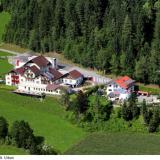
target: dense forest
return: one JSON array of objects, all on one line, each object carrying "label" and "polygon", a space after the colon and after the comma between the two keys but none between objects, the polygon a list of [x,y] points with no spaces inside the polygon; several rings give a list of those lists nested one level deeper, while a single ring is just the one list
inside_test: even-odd
[{"label": "dense forest", "polygon": [[1,0],[3,10],[7,10],[11,13],[12,17],[10,22],[3,37],[4,41],[10,43],[14,43],[31,49],[35,51],[44,53],[46,52],[55,51],[64,53],[65,57],[83,65],[87,67],[95,68],[103,71],[106,73],[110,73],[118,75],[128,75],[139,81],[146,83],[151,83],[160,84],[160,0]]}]

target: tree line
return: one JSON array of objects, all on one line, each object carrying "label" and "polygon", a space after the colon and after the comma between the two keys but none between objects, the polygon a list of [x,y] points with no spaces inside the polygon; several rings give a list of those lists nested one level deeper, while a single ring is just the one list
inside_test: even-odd
[{"label": "tree line", "polygon": [[[101,95],[103,91],[102,92],[101,86],[95,86],[95,87],[88,89],[85,93],[81,91],[75,94],[71,94],[71,95],[65,90],[64,90],[60,100],[60,103],[62,103],[68,113],[68,119],[72,122],[85,129],[88,131],[94,131],[107,130],[108,125],[114,120],[117,124],[121,124],[122,129],[126,124],[128,130],[131,129],[132,131],[132,126],[135,122],[139,123],[141,129],[150,133],[157,132],[159,131],[160,121],[160,107],[157,103],[157,105],[147,104],[145,100],[144,99],[143,103],[138,103],[137,95],[133,93],[130,98],[126,101],[125,101],[118,107],[114,108],[114,104]],[[117,126],[112,126],[113,131],[115,128]],[[142,119],[141,122],[136,121],[139,120]]]},{"label": "tree line", "polygon": [[120,115],[125,121],[129,121],[128,122],[133,120],[139,118],[139,116],[142,116],[144,121],[144,124],[147,128],[149,133],[153,133],[159,131],[160,121],[160,113],[159,106],[157,106],[147,105],[145,99],[142,104],[138,106],[136,100],[136,96],[134,99],[133,96],[132,96],[127,103],[125,102],[122,107]]},{"label": "tree line", "polygon": [[89,67],[104,71],[104,73],[110,73],[118,75],[128,75],[141,82],[148,83],[160,84],[160,44],[159,46],[160,38],[160,0],[90,0],[20,0],[2,0],[2,5],[4,10],[8,10],[11,14],[12,18],[6,29],[6,32],[3,37],[4,42],[14,43],[24,47],[28,47],[35,51],[44,53],[52,51],[63,52],[66,58],[70,59],[75,62],[84,65],[85,67]]},{"label": "tree line", "polygon": [[99,129],[95,127],[99,126],[109,120],[113,109],[113,105],[112,102],[107,100],[99,94],[98,89],[99,88],[95,87],[88,90],[88,91],[84,93],[81,91],[80,91],[76,94],[70,95],[65,89],[61,97],[60,102],[65,106],[66,112],[67,110],[69,114],[68,119],[74,123],[75,123],[81,127],[86,129],[89,131],[95,130]]},{"label": "tree line", "polygon": [[5,143],[7,145],[12,145],[17,147],[18,148],[22,148],[28,151],[29,151],[30,154],[35,155],[54,155],[58,153],[52,148],[44,143],[45,140],[44,137],[39,136],[35,136],[32,129],[29,124],[29,123],[22,120],[23,121],[15,121],[12,125],[10,131],[9,130],[9,126],[7,121],[4,117],[0,117],[0,141],[1,143]]}]

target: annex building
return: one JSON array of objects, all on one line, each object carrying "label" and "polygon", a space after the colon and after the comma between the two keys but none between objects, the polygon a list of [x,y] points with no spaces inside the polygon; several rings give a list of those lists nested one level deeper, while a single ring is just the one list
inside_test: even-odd
[{"label": "annex building", "polygon": [[118,100],[127,100],[131,95],[133,91],[134,93],[135,86],[134,88],[135,84],[135,80],[134,80],[127,76],[123,76],[125,77],[121,77],[115,80],[113,80],[107,84],[107,95],[109,98],[109,99],[113,101]]}]

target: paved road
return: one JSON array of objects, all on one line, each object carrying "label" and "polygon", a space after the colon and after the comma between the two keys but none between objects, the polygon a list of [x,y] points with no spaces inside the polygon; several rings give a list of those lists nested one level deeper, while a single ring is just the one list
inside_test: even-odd
[{"label": "paved road", "polygon": [[96,82],[100,84],[103,83],[101,84],[106,83],[107,83],[111,81],[112,79],[106,77],[98,74],[94,71],[89,70],[87,69],[81,68],[77,66],[73,66],[69,64],[62,64],[59,60],[60,66],[63,66],[63,70],[68,71],[69,72],[73,70],[77,70],[82,73],[84,73],[82,74],[86,77],[93,77],[95,81]]},{"label": "paved road", "polygon": [[4,49],[0,48],[0,51],[10,53],[14,55],[20,55],[22,53],[17,52]]}]

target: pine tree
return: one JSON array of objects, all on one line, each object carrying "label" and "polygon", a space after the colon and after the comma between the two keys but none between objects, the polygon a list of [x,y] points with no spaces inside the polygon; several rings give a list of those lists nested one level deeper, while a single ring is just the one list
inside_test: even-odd
[{"label": "pine tree", "polygon": [[154,35],[154,39],[152,45],[151,55],[150,62],[151,63],[150,68],[150,81],[159,85],[160,85],[160,43],[159,45],[160,37],[160,13],[158,10],[156,17],[155,31]]}]

